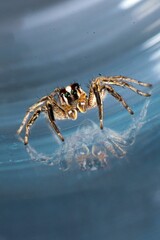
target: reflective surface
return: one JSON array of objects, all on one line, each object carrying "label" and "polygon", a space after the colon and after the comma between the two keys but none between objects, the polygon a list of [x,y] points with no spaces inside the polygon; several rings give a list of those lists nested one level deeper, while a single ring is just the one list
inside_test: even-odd
[{"label": "reflective surface", "polygon": [[[141,0],[127,1],[95,1],[30,1],[24,2],[16,0],[11,2],[7,0],[0,4],[0,80],[0,98],[1,104],[0,133],[0,240],[11,239],[38,240],[47,239],[160,239],[160,166],[159,162],[160,122],[159,104],[160,82],[160,23],[159,19],[160,5],[159,0],[145,1]],[[65,86],[74,81],[79,82],[86,92],[89,81],[100,74],[107,75],[123,75],[132,77],[141,81],[153,83],[152,97],[147,99],[125,89],[116,88],[135,112],[133,118],[111,95],[105,99],[105,126],[104,131],[99,131],[99,125],[97,109],[79,115],[78,121],[56,121],[66,140],[64,144],[58,141],[54,134],[49,130],[45,119],[41,116],[32,129],[29,141],[30,145],[26,148],[15,134],[27,108],[43,96],[50,93],[55,87]]]}]

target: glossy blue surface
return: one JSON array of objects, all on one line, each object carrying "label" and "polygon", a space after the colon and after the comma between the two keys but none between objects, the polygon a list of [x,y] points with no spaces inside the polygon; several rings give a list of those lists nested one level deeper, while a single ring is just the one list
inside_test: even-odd
[{"label": "glossy blue surface", "polygon": [[[0,4],[0,103],[0,153],[0,240],[16,239],[31,240],[69,239],[86,240],[106,239],[155,240],[160,239],[160,112],[160,23],[159,19],[160,5],[158,0],[106,1],[102,0],[70,1],[29,1],[25,2],[16,0],[11,2],[7,0]],[[65,138],[65,144],[61,143],[50,130],[43,116],[40,116],[31,131],[28,147],[25,147],[15,134],[20,124],[28,107],[34,103],[43,96],[50,93],[56,87],[66,86],[74,81],[79,82],[84,89],[88,91],[87,86],[90,80],[100,74],[105,75],[124,75],[153,84],[153,89],[139,88],[152,93],[151,98],[145,98],[125,89],[116,88],[135,112],[135,116],[130,116],[127,112],[113,97],[108,95],[105,101],[104,113],[105,119],[103,132],[99,128],[98,114],[97,109],[79,115],[78,121],[56,121]],[[96,148],[101,146],[101,152],[105,154],[105,160],[102,165],[95,163],[93,153]],[[89,161],[80,168],[79,159],[86,150]]]}]

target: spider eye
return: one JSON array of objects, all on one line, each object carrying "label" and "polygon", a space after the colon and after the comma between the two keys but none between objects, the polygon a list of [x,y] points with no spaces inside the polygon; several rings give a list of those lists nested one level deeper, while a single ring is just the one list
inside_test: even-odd
[{"label": "spider eye", "polygon": [[78,98],[78,94],[77,96],[80,86],[78,83],[75,83],[71,85],[71,90],[72,88],[71,93],[75,98]]},{"label": "spider eye", "polygon": [[77,91],[76,90],[72,90],[71,93],[73,95],[77,95]]},{"label": "spider eye", "polygon": [[70,97],[70,93],[68,92],[66,92],[65,95],[66,98]]}]

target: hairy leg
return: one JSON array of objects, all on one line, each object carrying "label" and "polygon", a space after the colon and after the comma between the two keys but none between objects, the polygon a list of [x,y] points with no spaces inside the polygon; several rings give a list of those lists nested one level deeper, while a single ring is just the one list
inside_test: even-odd
[{"label": "hairy leg", "polygon": [[42,98],[37,102],[30,107],[27,111],[19,128],[17,131],[17,134],[20,134],[24,127],[27,122],[29,116],[32,111],[33,113],[36,109],[37,108],[43,104],[48,98],[48,96],[45,96]]},{"label": "hairy leg", "polygon": [[40,108],[37,109],[29,120],[27,124],[26,123],[26,128],[24,142],[25,145],[28,144],[28,141],[30,129],[32,125],[33,125],[35,121],[38,117],[40,114],[42,110],[41,106]]},{"label": "hairy leg", "polygon": [[123,81],[114,80],[116,81],[112,81],[108,82],[104,81],[103,82],[108,84],[109,85],[114,85],[122,87],[126,87],[131,90],[135,92],[140,95],[147,97],[151,96],[151,94],[143,92],[139,90],[130,84],[127,83]]},{"label": "hairy leg", "polygon": [[136,80],[135,79],[124,76],[118,75],[120,76],[107,77],[111,80],[116,81],[125,81],[137,84],[141,86],[148,87],[152,87],[152,84],[148,83],[146,83]]},{"label": "hairy leg", "polygon": [[113,84],[113,82],[121,82],[126,81],[124,82],[129,82],[137,84],[141,86],[148,87],[152,87],[152,84],[148,83],[146,83],[136,80],[135,79],[124,76],[118,75],[120,76],[101,76],[94,79],[95,82],[99,83],[106,82],[108,84]]},{"label": "hairy leg", "polygon": [[102,94],[101,94],[99,85],[94,82],[92,84],[91,82],[90,89],[88,103],[89,108],[94,108],[92,107],[98,106],[99,117],[100,123],[100,128],[103,129],[103,109]]},{"label": "hairy leg", "polygon": [[49,102],[48,101],[46,105],[48,116],[49,121],[52,127],[57,134],[58,136],[61,140],[62,141],[64,141],[64,139],[60,131],[55,122],[54,111],[52,104]]},{"label": "hairy leg", "polygon": [[119,101],[120,101],[124,108],[126,108],[126,109],[130,114],[134,114],[134,112],[132,110],[121,96],[121,95],[116,92],[112,87],[108,85],[104,85],[102,88],[107,90],[108,92],[109,93]]}]

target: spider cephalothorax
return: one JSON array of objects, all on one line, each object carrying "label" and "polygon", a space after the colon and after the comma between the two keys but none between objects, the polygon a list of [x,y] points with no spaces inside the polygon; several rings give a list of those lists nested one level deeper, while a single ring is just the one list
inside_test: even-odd
[{"label": "spider cephalothorax", "polygon": [[[89,95],[82,89],[78,83],[74,83],[64,88],[56,88],[50,95],[42,97],[42,98],[28,109],[22,122],[17,132],[19,135],[26,124],[26,129],[25,133],[24,144],[27,144],[30,130],[30,128],[38,117],[42,111],[48,116],[48,119],[52,127],[62,141],[64,141],[64,139],[60,132],[60,131],[56,124],[56,119],[62,120],[65,119],[69,119],[76,120],[79,112],[83,113],[95,107],[98,107],[99,116],[100,124],[100,128],[103,129],[103,100],[107,92],[117,99],[130,114],[134,114],[132,110],[121,96],[120,94],[116,92],[112,86],[113,85],[127,88],[133,91],[142,96],[149,97],[150,94],[141,91],[137,89],[129,83],[134,83],[144,87],[151,87],[152,85],[148,83],[144,83],[128,77],[122,76],[101,76],[94,79],[91,83],[89,87]],[[33,114],[28,121],[28,119],[31,112],[33,112]]]},{"label": "spider cephalothorax", "polygon": [[85,112],[87,109],[88,103],[87,98],[88,100],[87,95],[82,89],[78,83],[74,83],[64,88],[59,89],[59,95],[60,103],[63,105],[69,105],[73,107],[71,108],[77,108],[75,109],[81,112]]}]

